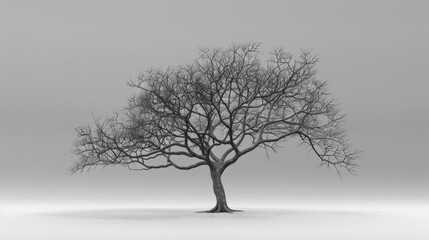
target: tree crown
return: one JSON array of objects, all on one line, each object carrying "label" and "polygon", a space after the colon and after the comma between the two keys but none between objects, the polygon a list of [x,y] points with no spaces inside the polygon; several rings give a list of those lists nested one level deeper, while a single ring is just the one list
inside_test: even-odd
[{"label": "tree crown", "polygon": [[[199,57],[189,64],[167,69],[151,69],[139,75],[137,80],[129,82],[130,86],[137,89],[139,93],[130,98],[129,103],[122,113],[103,121],[99,120],[92,126],[84,126],[77,129],[78,136],[74,151],[79,157],[72,170],[74,172],[100,165],[123,165],[132,168],[139,166],[142,170],[171,167],[186,170],[205,165],[222,172],[244,155],[259,147],[275,150],[290,137],[299,136],[304,145],[316,154],[322,165],[338,167],[351,171],[355,165],[353,161],[358,157],[358,152],[352,148],[342,124],[344,117],[335,101],[327,91],[326,83],[315,78],[318,58],[306,50],[296,57],[280,48],[274,49],[268,60],[264,62],[260,59],[259,44],[244,43],[233,45],[226,49],[201,49]],[[196,161],[189,165],[179,164],[176,159],[180,156],[186,156]]]}]

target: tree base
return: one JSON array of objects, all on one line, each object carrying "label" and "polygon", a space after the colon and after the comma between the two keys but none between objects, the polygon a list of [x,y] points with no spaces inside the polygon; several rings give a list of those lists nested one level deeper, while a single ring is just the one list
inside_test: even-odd
[{"label": "tree base", "polygon": [[204,211],[200,211],[197,213],[227,213],[240,212],[244,212],[241,210],[237,210],[231,209],[226,205],[216,205],[215,207],[209,210]]}]

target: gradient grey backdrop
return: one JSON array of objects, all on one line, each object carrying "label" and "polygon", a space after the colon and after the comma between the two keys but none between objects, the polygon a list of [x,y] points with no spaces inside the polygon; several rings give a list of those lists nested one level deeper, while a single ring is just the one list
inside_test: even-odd
[{"label": "gradient grey backdrop", "polygon": [[92,115],[105,116],[125,105],[132,91],[125,83],[146,68],[187,63],[196,57],[198,48],[207,46],[224,47],[233,42],[257,41],[262,43],[262,51],[267,52],[274,46],[282,46],[294,53],[298,53],[300,48],[311,49],[320,56],[318,79],[327,80],[332,93],[338,98],[347,114],[346,125],[354,145],[364,151],[356,177],[345,174],[341,180],[335,171],[317,167],[320,161],[297,146],[298,141],[290,141],[280,153],[267,158],[262,151],[249,155],[227,170],[224,181],[230,206],[237,208],[244,205],[270,206],[287,204],[291,201],[331,202],[336,201],[400,201],[404,200],[429,201],[429,163],[427,159],[429,110],[428,106],[429,28],[428,2],[423,1],[113,1],[11,1],[1,0],[0,8],[0,204],[33,204],[54,203],[63,205],[109,203],[118,205],[139,204],[146,207],[164,206],[192,207],[198,205],[211,206],[214,202],[208,170],[204,167],[190,171],[170,169],[131,173],[127,168],[107,168],[76,175],[67,174],[73,158],[70,152],[75,135],[74,128],[91,120]]}]

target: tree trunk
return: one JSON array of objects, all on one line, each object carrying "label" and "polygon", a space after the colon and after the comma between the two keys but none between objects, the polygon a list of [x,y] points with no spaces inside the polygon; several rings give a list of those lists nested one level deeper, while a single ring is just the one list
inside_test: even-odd
[{"label": "tree trunk", "polygon": [[234,210],[231,210],[228,206],[226,201],[226,197],[223,185],[221,179],[221,174],[219,170],[215,169],[210,169],[212,181],[213,181],[213,187],[214,193],[216,197],[216,206],[207,212],[217,213],[222,212],[231,212]]}]

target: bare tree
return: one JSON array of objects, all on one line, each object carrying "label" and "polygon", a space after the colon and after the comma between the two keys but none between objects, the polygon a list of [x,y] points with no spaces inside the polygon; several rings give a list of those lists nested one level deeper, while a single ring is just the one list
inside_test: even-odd
[{"label": "bare tree", "polygon": [[[228,206],[221,177],[226,169],[250,152],[258,148],[275,150],[290,137],[297,136],[320,160],[322,165],[345,169],[351,172],[354,165],[353,160],[358,157],[358,152],[352,148],[341,125],[344,115],[340,114],[337,104],[327,91],[325,81],[315,80],[317,57],[304,50],[297,58],[279,48],[273,50],[269,59],[263,62],[260,58],[259,44],[246,43],[233,45],[227,49],[201,49],[199,58],[189,64],[164,70],[149,70],[139,76],[137,80],[129,82],[130,86],[136,88],[139,93],[133,96],[122,113],[103,121],[95,121],[94,126],[78,127],[74,152],[79,157],[72,170],[76,172],[96,166],[121,165],[144,170],[172,167],[182,170],[188,170],[202,166],[209,166],[213,187],[217,202],[215,207],[207,212],[233,212]],[[191,164],[184,165],[181,161],[182,155],[194,160]]]}]

